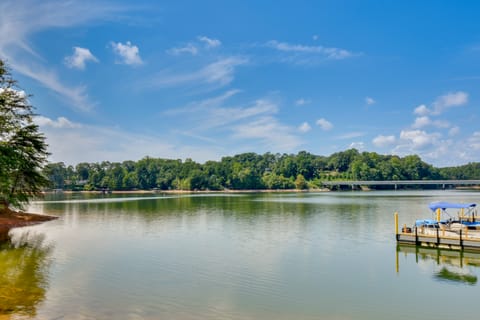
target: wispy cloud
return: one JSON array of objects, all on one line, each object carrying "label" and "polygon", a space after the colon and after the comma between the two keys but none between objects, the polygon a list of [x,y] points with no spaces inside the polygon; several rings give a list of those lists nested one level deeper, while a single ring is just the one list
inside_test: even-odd
[{"label": "wispy cloud", "polygon": [[366,134],[363,132],[347,132],[349,133],[345,133],[336,137],[336,139],[349,139],[358,138],[363,136]]},{"label": "wispy cloud", "polygon": [[322,130],[327,131],[331,130],[334,127],[332,123],[327,120],[323,118],[316,120],[316,123]]},{"label": "wispy cloud", "polygon": [[138,46],[134,45],[129,41],[124,44],[120,42],[116,43],[117,42],[111,42],[111,46],[114,52],[119,59],[117,62],[118,63],[129,65],[139,65],[143,64],[140,54]]},{"label": "wispy cloud", "polygon": [[42,116],[37,116],[35,117],[34,118],[34,122],[38,125],[42,127],[64,128],[80,128],[81,124],[73,122],[64,117],[59,117],[55,120]]},{"label": "wispy cloud", "polygon": [[215,87],[221,87],[229,84],[233,81],[236,68],[248,63],[248,58],[240,57],[233,56],[233,57],[224,58],[216,61],[198,70],[190,72],[180,72],[164,71],[148,81],[148,85],[154,87],[163,87],[188,86],[194,86],[209,85]]},{"label": "wispy cloud", "polygon": [[[206,145],[198,146],[187,143],[177,143],[174,137],[167,135],[153,135],[130,131],[129,128],[106,127],[84,124],[77,124],[76,126],[52,125],[48,121],[40,127],[45,134],[51,155],[49,160],[53,162],[61,161],[73,165],[82,162],[100,162],[106,159],[113,161],[138,160],[146,156],[175,159],[193,158],[197,161],[217,160],[226,153],[214,145]],[[58,124],[63,120],[50,120]]]},{"label": "wispy cloud", "polygon": [[221,46],[221,41],[217,39],[213,39],[205,36],[198,36],[197,39],[202,42],[204,43],[207,48],[213,48]]},{"label": "wispy cloud", "polygon": [[312,46],[297,44],[291,44],[286,42],[282,42],[275,40],[271,40],[265,43],[266,47],[274,49],[281,52],[294,54],[309,55],[316,55],[326,59],[339,60],[350,58],[358,54],[352,52],[345,49],[331,47],[317,46]]},{"label": "wispy cloud", "polygon": [[92,109],[94,105],[88,98],[86,87],[82,86],[70,87],[65,85],[58,77],[56,73],[45,68],[37,64],[28,64],[24,63],[18,64],[13,63],[15,70],[37,81],[60,96],[65,102],[70,104],[77,109],[83,111],[88,111]]},{"label": "wispy cloud", "polygon": [[163,114],[168,116],[182,118],[181,126],[176,126],[177,133],[223,147],[231,144],[238,146],[237,151],[247,150],[256,147],[266,151],[276,150],[280,152],[292,151],[302,143],[298,136],[298,129],[281,123],[277,117],[279,107],[273,99],[266,97],[247,103],[233,104],[227,100],[241,92],[237,90],[230,90],[221,95],[200,101],[194,102],[184,107],[172,109]]},{"label": "wispy cloud", "polygon": [[376,103],[376,102],[373,98],[369,97],[366,97],[365,99],[365,103],[368,105],[372,105]]},{"label": "wispy cloud", "polygon": [[90,61],[94,62],[98,62],[98,59],[91,53],[89,49],[85,48],[78,47],[74,47],[74,52],[71,56],[67,56],[64,60],[66,65],[70,68],[74,68],[82,70],[85,69],[86,63],[86,62]]},{"label": "wispy cloud", "polygon": [[301,106],[306,105],[311,103],[311,100],[303,98],[302,98],[295,100],[295,105],[297,106]]},{"label": "wispy cloud", "polygon": [[198,49],[194,44],[190,43],[189,43],[184,46],[180,47],[174,47],[170,49],[167,50],[167,53],[175,56],[180,55],[185,53],[193,55],[197,55],[199,50]]},{"label": "wispy cloud", "polygon": [[189,54],[194,56],[200,53],[202,49],[206,49],[206,50],[214,48],[221,46],[221,41],[217,39],[210,38],[205,36],[198,36],[196,39],[199,41],[192,41],[180,46],[171,48],[166,51],[168,54],[176,56],[184,54]]},{"label": "wispy cloud", "polygon": [[89,1],[47,1],[27,0],[23,1],[5,0],[0,3],[0,56],[7,61],[14,70],[37,81],[47,88],[57,93],[66,101],[74,107],[81,110],[90,110],[93,105],[89,100],[84,87],[66,85],[64,81],[61,81],[55,71],[44,66],[45,61],[37,51],[31,46],[30,39],[35,33],[54,28],[64,28],[81,25],[93,21],[106,20],[125,9],[120,6],[103,2]]},{"label": "wispy cloud", "polygon": [[233,89],[227,91],[221,95],[209,98],[199,101],[194,101],[190,103],[184,107],[179,107],[167,110],[162,113],[165,115],[172,115],[185,114],[189,114],[197,112],[205,112],[205,110],[208,110],[221,107],[228,99],[241,92],[242,91],[237,89]]},{"label": "wispy cloud", "polygon": [[263,117],[233,127],[233,137],[239,139],[249,139],[258,141],[263,149],[268,151],[273,150],[277,152],[288,152],[298,147],[301,143],[300,139],[292,133],[292,129],[289,127],[278,122],[276,118],[269,116]]}]

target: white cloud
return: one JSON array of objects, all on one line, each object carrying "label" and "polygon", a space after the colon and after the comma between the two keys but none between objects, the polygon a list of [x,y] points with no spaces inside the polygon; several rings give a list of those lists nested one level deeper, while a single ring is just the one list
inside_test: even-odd
[{"label": "white cloud", "polygon": [[444,95],[437,98],[433,104],[433,114],[440,114],[452,107],[456,107],[465,105],[468,101],[468,94],[464,92],[460,91],[456,92],[450,93]]},{"label": "white cloud", "polygon": [[91,53],[89,49],[85,48],[78,47],[74,47],[74,52],[72,56],[67,56],[65,59],[65,64],[70,68],[74,68],[82,70],[85,69],[86,62],[90,61],[94,62],[98,62],[98,59]]},{"label": "white cloud", "polygon": [[477,131],[472,134],[472,135],[468,140],[469,147],[473,149],[474,150],[480,150],[480,131]]},{"label": "white cloud", "polygon": [[72,122],[66,118],[64,117],[58,117],[57,120],[53,120],[47,117],[41,116],[38,116],[34,117],[34,122],[41,127],[65,128],[80,128],[81,126],[80,124]]},{"label": "white cloud", "polygon": [[206,44],[204,45],[208,48],[213,48],[218,47],[221,45],[221,41],[217,39],[207,38],[209,37],[203,36],[198,36],[197,39],[202,42]]},{"label": "white cloud", "polygon": [[449,128],[451,124],[447,121],[443,120],[433,120],[433,121],[427,116],[423,116],[421,117],[417,117],[412,127],[413,128],[417,129],[429,126],[433,126],[439,128]]},{"label": "white cloud", "polygon": [[373,139],[372,142],[376,147],[385,147],[392,146],[396,143],[396,139],[395,136],[391,135],[387,136],[381,135],[379,135]]},{"label": "white cloud", "polygon": [[312,103],[311,102],[311,100],[302,98],[301,98],[295,101],[295,103],[296,106],[302,106],[308,104]]},{"label": "white cloud", "polygon": [[270,48],[280,51],[285,52],[305,54],[314,54],[323,56],[327,59],[331,59],[338,60],[349,58],[356,54],[344,49],[328,47],[318,46],[310,46],[295,44],[291,44],[284,42],[280,42],[276,40],[270,40],[265,45]]},{"label": "white cloud", "polygon": [[154,78],[149,81],[149,85],[155,87],[169,87],[187,85],[213,85],[219,87],[224,86],[232,82],[234,78],[234,74],[236,67],[247,64],[248,60],[242,57],[228,57],[230,58],[225,58],[212,63],[199,70],[191,72],[186,72],[182,73],[178,72],[172,73],[173,72],[164,71]]},{"label": "white cloud", "polygon": [[309,122],[305,122],[301,124],[298,128],[299,131],[303,133],[305,133],[311,130],[311,126],[307,123]]},{"label": "white cloud", "polygon": [[185,53],[187,53],[193,55],[197,55],[198,53],[198,48],[193,44],[189,43],[183,47],[175,47],[168,50],[166,52],[172,55],[179,55]]},{"label": "white cloud", "polygon": [[415,114],[421,116],[425,116],[429,114],[430,114],[431,111],[428,109],[426,105],[422,104],[415,108],[414,113]]},{"label": "white cloud", "polygon": [[315,42],[316,41],[319,39],[319,36],[317,35],[313,35],[312,38]]},{"label": "white cloud", "polygon": [[325,119],[323,118],[316,120],[316,124],[321,127],[322,130],[327,131],[332,129],[334,125]]},{"label": "white cloud", "polygon": [[418,117],[416,118],[414,124],[411,126],[414,128],[421,128],[429,125],[432,123],[429,117],[427,116],[421,116],[423,117]]},{"label": "white cloud", "polygon": [[115,54],[120,58],[119,63],[130,65],[139,65],[144,64],[142,60],[139,53],[139,49],[136,45],[132,45],[132,44],[129,40],[124,44],[120,42],[116,43],[111,41],[111,46]]},{"label": "white cloud", "polygon": [[372,105],[376,103],[376,102],[373,98],[369,97],[366,97],[365,99],[365,103],[368,105]]},{"label": "white cloud", "polygon": [[70,86],[60,79],[53,69],[45,67],[45,59],[33,49],[29,42],[32,35],[53,28],[66,28],[86,24],[93,21],[106,20],[125,10],[120,6],[108,3],[77,1],[41,1],[27,0],[23,1],[9,0],[2,0],[0,4],[0,56],[5,59],[13,70],[33,79],[59,95],[72,106],[82,110],[89,110],[93,105],[88,99],[85,88],[80,86]]},{"label": "white cloud", "polygon": [[400,134],[400,139],[404,140],[410,144],[413,150],[421,150],[436,144],[440,136],[436,133],[429,134],[422,130],[402,130]]}]

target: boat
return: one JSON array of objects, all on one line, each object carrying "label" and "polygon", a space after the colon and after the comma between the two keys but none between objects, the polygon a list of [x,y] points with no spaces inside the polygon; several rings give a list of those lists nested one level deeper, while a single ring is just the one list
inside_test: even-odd
[{"label": "boat", "polygon": [[[477,203],[463,203],[441,202],[433,202],[428,205],[431,211],[437,214],[437,218],[436,221],[432,220],[425,220],[425,225],[428,225],[429,221],[431,225],[436,223],[437,227],[452,231],[456,231],[468,229],[469,230],[480,230],[480,220],[476,211]],[[450,211],[452,209],[458,209],[457,213],[452,215]]]},{"label": "boat", "polygon": [[422,219],[416,220],[412,227],[407,227],[406,223],[399,232],[398,212],[395,213],[395,222],[396,238],[398,243],[437,248],[444,248],[452,250],[467,250],[480,251],[480,217],[478,217],[476,210],[477,205],[472,203],[431,202],[429,206],[433,216],[432,218]]}]

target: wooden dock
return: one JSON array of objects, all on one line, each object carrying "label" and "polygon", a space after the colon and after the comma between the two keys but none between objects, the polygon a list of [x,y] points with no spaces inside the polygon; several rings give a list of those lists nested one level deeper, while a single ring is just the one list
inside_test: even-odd
[{"label": "wooden dock", "polygon": [[474,230],[462,229],[454,231],[440,228],[435,228],[415,227],[411,229],[404,226],[400,232],[398,229],[398,214],[395,214],[395,230],[397,243],[401,244],[418,246],[436,248],[454,250],[460,250],[476,252],[480,252],[480,230]]}]

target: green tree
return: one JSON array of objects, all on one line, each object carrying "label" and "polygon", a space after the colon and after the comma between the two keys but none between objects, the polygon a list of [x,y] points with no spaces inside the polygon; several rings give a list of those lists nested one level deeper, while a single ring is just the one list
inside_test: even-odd
[{"label": "green tree", "polygon": [[44,134],[39,132],[39,128],[33,121],[33,108],[29,103],[27,95],[18,88],[16,81],[12,78],[3,61],[0,59],[0,203],[6,209],[10,206],[20,207],[28,201],[30,197],[39,193],[44,186],[48,185],[49,181],[44,177],[41,171],[48,155]]},{"label": "green tree", "polygon": [[45,166],[43,170],[44,175],[50,180],[51,184],[52,187],[56,189],[63,189],[65,186],[65,180],[67,176],[67,170],[64,163],[62,162],[58,162],[60,163],[50,163]]},{"label": "green tree", "polygon": [[308,189],[308,185],[306,180],[305,179],[303,175],[299,174],[298,174],[296,179],[295,182],[295,187],[297,190],[301,190]]}]

